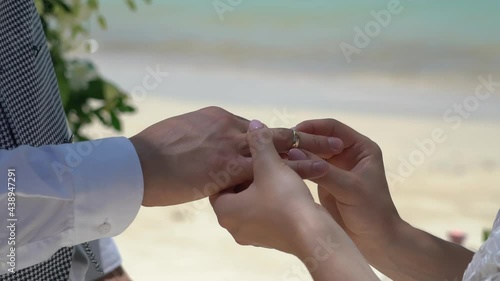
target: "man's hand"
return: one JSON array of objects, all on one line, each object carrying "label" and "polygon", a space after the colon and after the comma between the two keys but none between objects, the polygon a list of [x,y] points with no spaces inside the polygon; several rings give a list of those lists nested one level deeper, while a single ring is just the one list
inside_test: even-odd
[{"label": "man's hand", "polygon": [[[144,180],[144,206],[161,206],[178,204],[196,200],[215,194],[224,189],[240,185],[251,181],[253,177],[251,160],[246,135],[249,121],[216,107],[210,107],[190,113],[164,120],[150,127],[130,139],[134,146],[140,159]],[[341,152],[341,141],[335,138],[300,133],[300,147],[321,155],[332,156]],[[293,142],[293,132],[289,129],[271,129],[272,135],[276,149],[280,152],[288,152]],[[290,166],[306,179],[320,175],[312,167],[299,162],[289,161]]]}]

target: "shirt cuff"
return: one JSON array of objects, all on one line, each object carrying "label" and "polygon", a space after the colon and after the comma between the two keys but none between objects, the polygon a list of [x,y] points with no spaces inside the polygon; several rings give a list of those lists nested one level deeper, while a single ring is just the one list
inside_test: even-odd
[{"label": "shirt cuff", "polygon": [[74,244],[85,242],[102,238],[115,236],[123,232],[135,218],[142,204],[144,188],[143,175],[139,159],[134,147],[128,138],[119,137],[80,143],[83,147],[75,147],[78,152],[89,151],[86,156],[74,170],[72,179],[75,193],[74,212]]}]

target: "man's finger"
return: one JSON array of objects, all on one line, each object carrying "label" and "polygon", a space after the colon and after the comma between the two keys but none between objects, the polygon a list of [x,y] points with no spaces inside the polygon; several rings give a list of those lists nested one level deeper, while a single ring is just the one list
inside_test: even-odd
[{"label": "man's finger", "polygon": [[[325,158],[329,158],[342,152],[344,146],[341,139],[317,134],[318,135],[301,132],[297,130],[296,132],[299,140],[299,148],[307,150],[319,155]],[[288,152],[294,143],[294,132],[292,129],[276,128],[271,130],[273,137],[273,141],[278,152]]]},{"label": "man's finger", "polygon": [[233,114],[233,115],[236,120],[238,125],[238,129],[242,131],[239,132],[245,132],[247,130],[250,121],[243,117]]},{"label": "man's finger", "polygon": [[234,187],[253,180],[253,169],[252,158],[242,156],[238,155],[234,160],[227,163],[224,170],[216,174],[211,175],[212,178],[216,183],[221,185],[224,189],[228,187]]}]

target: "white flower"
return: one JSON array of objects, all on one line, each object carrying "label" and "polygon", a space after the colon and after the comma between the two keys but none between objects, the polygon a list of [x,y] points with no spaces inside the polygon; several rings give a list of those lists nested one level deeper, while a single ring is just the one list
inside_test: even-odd
[{"label": "white flower", "polygon": [[97,73],[90,63],[82,61],[73,61],[68,64],[67,74],[68,79],[70,88],[75,91],[88,90],[89,82],[98,77]]}]

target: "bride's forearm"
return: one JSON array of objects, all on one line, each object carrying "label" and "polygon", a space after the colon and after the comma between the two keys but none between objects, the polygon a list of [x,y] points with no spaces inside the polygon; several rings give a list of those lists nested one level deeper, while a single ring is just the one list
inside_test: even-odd
[{"label": "bride's forearm", "polygon": [[330,281],[334,280],[351,281],[366,281],[379,280],[374,273],[363,256],[348,236],[335,222],[327,212],[320,214],[309,220],[307,224],[303,226],[299,232],[300,239],[297,245],[295,254],[306,266],[315,281]]},{"label": "bride's forearm", "polygon": [[371,264],[381,272],[394,280],[403,281],[408,281],[427,280],[431,281],[454,280],[461,280],[467,266],[472,259],[474,253],[458,245],[443,240],[423,231],[413,227],[403,221],[399,227],[398,234],[394,241],[384,248],[377,249],[369,253],[365,253]]}]

